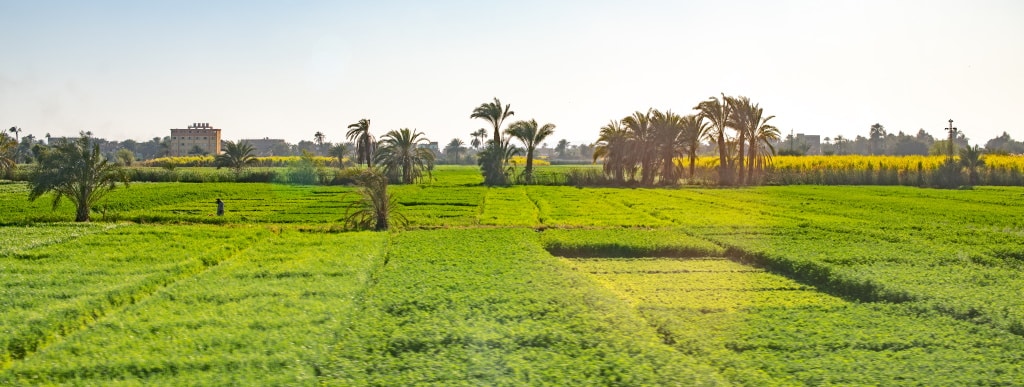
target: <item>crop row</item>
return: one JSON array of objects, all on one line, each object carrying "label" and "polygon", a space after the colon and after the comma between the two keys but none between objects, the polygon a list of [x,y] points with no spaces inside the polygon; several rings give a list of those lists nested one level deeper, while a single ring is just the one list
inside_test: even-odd
[{"label": "crop row", "polygon": [[[108,384],[112,383],[162,385],[315,384],[325,356],[336,343],[334,338],[340,326],[354,314],[355,301],[367,285],[373,268],[379,266],[385,235],[365,233],[329,234],[308,234],[286,229],[261,233],[260,242],[240,255],[206,271],[158,290],[150,296],[106,318],[101,318],[88,329],[73,335],[15,364],[0,376],[0,384]],[[122,253],[117,258],[135,258]]]},{"label": "crop row", "polygon": [[986,328],[935,314],[924,314],[898,305],[854,303],[824,294],[786,278],[728,261],[661,259],[573,259],[569,263],[578,270],[588,273],[637,307],[648,321],[662,334],[663,340],[680,351],[711,361],[730,382],[742,385],[789,385],[853,384],[884,385],[908,383],[929,385],[1012,384],[1024,375],[1018,366],[1023,357],[1024,339],[997,329]]},{"label": "crop row", "polygon": [[342,342],[332,353],[327,379],[345,385],[700,385],[718,382],[714,371],[690,357],[678,353],[659,343],[656,335],[621,302],[544,252],[531,229],[453,229],[405,232],[394,237],[388,251],[387,265],[375,275],[375,282],[366,295],[360,314],[341,330]]},{"label": "crop row", "polygon": [[[0,300],[3,312],[0,316],[0,331],[6,332],[0,339],[0,365],[23,358],[59,339],[95,322],[112,311],[140,300],[171,283],[203,271],[237,253],[256,233],[243,228],[182,230],[138,226],[115,228],[57,244],[52,244],[22,251],[12,256],[0,257],[0,281],[4,295]],[[196,233],[202,233],[204,238],[191,238]]]}]

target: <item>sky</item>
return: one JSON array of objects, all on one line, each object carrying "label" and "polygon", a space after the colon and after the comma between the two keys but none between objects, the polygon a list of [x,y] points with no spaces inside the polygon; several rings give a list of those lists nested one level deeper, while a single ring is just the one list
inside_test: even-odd
[{"label": "sky", "polygon": [[378,136],[395,129],[412,127],[443,146],[455,137],[469,143],[470,133],[488,124],[469,117],[474,108],[497,97],[515,112],[514,118],[556,124],[549,146],[564,138],[575,144],[595,142],[601,125],[651,107],[688,115],[700,101],[723,94],[748,97],[775,118],[771,122],[783,132],[847,137],[866,136],[871,125],[880,122],[889,132],[914,134],[920,129],[942,138],[949,119],[975,144],[1006,132],[1018,140],[1024,138],[1024,126],[1018,116],[1024,101],[1024,1],[614,1],[458,1],[52,1],[0,0],[0,128],[16,126],[35,136],[72,136],[85,129],[106,139],[145,141],[200,121],[222,129],[223,139],[280,138],[295,143],[322,131],[330,142],[343,141],[346,127],[362,118],[371,119],[371,132]]}]

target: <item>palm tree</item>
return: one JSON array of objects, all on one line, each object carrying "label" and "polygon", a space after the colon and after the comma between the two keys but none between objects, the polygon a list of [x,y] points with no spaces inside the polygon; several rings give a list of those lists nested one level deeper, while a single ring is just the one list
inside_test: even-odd
[{"label": "palm tree", "polygon": [[730,120],[733,110],[729,99],[723,93],[721,100],[714,96],[698,104],[694,109],[698,110],[701,118],[708,121],[712,135],[716,138],[715,142],[719,151],[720,160],[719,171],[719,185],[732,185],[732,173],[727,158],[729,152],[725,137],[725,132]]},{"label": "palm tree", "polygon": [[29,183],[29,200],[33,201],[49,192],[54,193],[52,208],[56,209],[63,197],[71,200],[76,206],[76,222],[90,222],[90,209],[96,204],[109,192],[115,188],[118,181],[128,185],[128,177],[122,168],[114,163],[109,163],[106,157],[100,152],[99,145],[83,135],[77,140],[64,142],[41,153]]},{"label": "palm tree", "polygon": [[484,177],[484,184],[489,185],[508,185],[510,173],[514,172],[514,167],[508,165],[512,157],[518,154],[520,150],[512,144],[509,139],[501,139],[496,143],[489,139],[486,148],[478,154],[478,164]]},{"label": "palm tree", "polygon": [[593,155],[594,163],[599,159],[603,160],[603,172],[607,175],[611,176],[613,180],[619,183],[623,183],[628,175],[632,181],[636,170],[630,149],[633,140],[628,130],[623,126],[621,121],[612,120],[601,128],[598,140]]},{"label": "palm tree", "polygon": [[749,141],[750,139],[748,154],[749,164],[747,181],[751,182],[753,178],[755,170],[761,172],[772,161],[772,157],[776,154],[776,150],[773,145],[781,138],[781,132],[775,127],[766,123],[775,116],[770,116],[766,118],[758,118],[759,124],[755,126],[750,134]]},{"label": "palm tree", "polygon": [[0,133],[0,176],[4,176],[15,167],[15,157],[14,153],[17,146],[16,141],[7,136],[6,133]]},{"label": "palm tree", "polygon": [[493,102],[483,103],[474,110],[469,118],[482,118],[493,125],[493,136],[492,141],[498,144],[501,140],[501,133],[500,128],[504,120],[508,117],[515,114],[510,109],[509,103],[502,107],[500,100],[495,97]]},{"label": "palm tree", "polygon": [[314,141],[317,145],[317,153],[319,154],[323,154],[322,149],[323,143],[324,145],[325,136],[323,132],[319,131],[317,131],[314,136]]},{"label": "palm tree", "polygon": [[959,153],[961,166],[962,166],[968,170],[969,178],[969,185],[973,185],[977,183],[978,179],[977,173],[977,169],[985,166],[984,156],[981,148],[977,144],[973,147],[967,147],[960,149]]},{"label": "palm tree", "polygon": [[541,143],[554,132],[555,126],[556,125],[549,123],[539,127],[536,120],[532,119],[528,121],[517,121],[509,126],[508,133],[522,142],[526,151],[526,166],[524,170],[524,177],[527,183],[532,183],[533,163],[533,156],[537,145]]},{"label": "palm tree", "polygon": [[12,158],[16,162],[20,159],[21,153],[21,149],[20,145],[21,139],[19,135],[23,130],[20,128],[11,126],[8,130],[8,132],[13,133],[13,139],[15,144],[15,148],[13,152],[14,153]]},{"label": "palm tree", "polygon": [[846,139],[841,135],[837,135],[834,140],[835,144],[836,152],[837,155],[843,155],[845,152]]},{"label": "palm tree", "polygon": [[371,168],[363,171],[356,179],[360,186],[360,199],[350,204],[346,210],[345,222],[347,227],[353,229],[372,229],[376,231],[384,231],[390,228],[392,216],[399,223],[407,223],[406,218],[395,211],[398,205],[397,199],[387,190],[388,178],[375,169]]},{"label": "palm tree", "polygon": [[683,146],[682,139],[683,126],[682,117],[671,111],[662,112],[658,110],[654,110],[651,117],[651,123],[654,133],[654,146],[651,150],[661,162],[660,173],[660,183],[666,185],[676,183],[679,178],[675,161],[676,156],[681,154]]},{"label": "palm tree", "polygon": [[[884,138],[886,134],[884,127],[879,123],[871,125],[869,133],[872,154],[877,154],[880,143]],[[952,158],[952,154],[950,154],[949,158]]]},{"label": "palm tree", "polygon": [[568,149],[570,144],[568,140],[564,139],[560,139],[556,145],[555,150],[556,154],[558,155],[559,159],[565,159],[567,154]]},{"label": "palm tree", "polygon": [[335,145],[328,150],[328,155],[337,159],[338,161],[339,167],[344,168],[345,166],[344,158],[348,152],[348,148],[345,143],[340,143]]},{"label": "palm tree", "polygon": [[657,140],[655,136],[655,131],[651,121],[653,109],[650,109],[646,112],[637,111],[633,114],[622,119],[622,124],[626,129],[632,140],[630,143],[631,147],[628,151],[639,164],[641,176],[641,184],[646,185],[652,185],[657,171],[655,165],[657,160],[656,151]]},{"label": "palm tree", "polygon": [[454,138],[448,144],[445,148],[445,154],[454,154],[455,158],[455,164],[459,164],[459,154],[464,148],[465,143],[460,139]]},{"label": "palm tree", "polygon": [[479,150],[480,146],[485,142],[487,136],[487,132],[485,128],[481,128],[476,131],[472,132],[471,135],[474,138],[470,141],[473,148]]},{"label": "palm tree", "polygon": [[233,169],[236,175],[240,175],[243,170],[248,166],[257,162],[254,152],[253,146],[247,142],[243,141],[237,142],[227,141],[222,154],[216,156],[214,162],[217,168],[225,167]]},{"label": "palm tree", "polygon": [[[743,155],[746,145],[747,161],[746,181],[752,181],[755,167],[758,162],[763,163],[764,159],[757,158],[767,156],[770,161],[770,157],[762,152],[766,145],[774,155],[774,149],[770,142],[779,139],[780,133],[778,129],[768,123],[774,116],[764,117],[763,109],[757,104],[752,104],[748,98],[740,96],[737,100],[738,118],[734,120],[741,134],[739,141],[739,156],[738,163],[741,167],[739,171],[739,184],[744,184],[743,167],[744,162]],[[745,139],[748,143],[744,145]]]},{"label": "palm tree", "polygon": [[347,139],[354,142],[356,147],[357,163],[366,163],[367,167],[373,166],[374,144],[374,137],[369,133],[370,123],[370,119],[360,119],[359,121],[348,126],[348,131],[346,135]]},{"label": "palm tree", "polygon": [[707,122],[696,115],[688,115],[681,118],[681,126],[680,141],[689,159],[689,178],[693,179],[695,171],[695,162],[697,157],[697,153],[703,139],[708,136],[709,127]]},{"label": "palm tree", "polygon": [[430,149],[419,146],[429,144],[429,140],[421,132],[404,128],[397,130],[393,130],[381,137],[379,147],[375,156],[376,162],[384,167],[384,171],[387,176],[402,183],[409,184],[421,177],[423,170],[429,171],[433,166],[434,154]]}]

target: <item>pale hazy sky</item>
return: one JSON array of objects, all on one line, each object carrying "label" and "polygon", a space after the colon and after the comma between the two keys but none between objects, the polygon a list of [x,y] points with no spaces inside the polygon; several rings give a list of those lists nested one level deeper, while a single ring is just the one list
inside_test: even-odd
[{"label": "pale hazy sky", "polygon": [[295,142],[325,131],[328,141],[341,141],[347,124],[369,117],[375,135],[402,127],[417,128],[442,145],[487,124],[468,118],[473,108],[496,97],[511,104],[517,118],[558,125],[550,144],[564,137],[574,143],[593,142],[604,123],[650,107],[684,113],[711,95],[745,95],[761,105],[783,132],[847,136],[866,135],[871,124],[881,123],[891,132],[916,133],[920,127],[939,138],[949,118],[976,144],[1007,131],[1016,139],[1024,138],[1020,113],[1024,107],[1024,1],[597,1],[60,1],[0,0],[0,127],[18,126],[37,137],[73,135],[87,129],[104,138],[146,140],[196,122],[211,122],[228,140],[269,137]]}]

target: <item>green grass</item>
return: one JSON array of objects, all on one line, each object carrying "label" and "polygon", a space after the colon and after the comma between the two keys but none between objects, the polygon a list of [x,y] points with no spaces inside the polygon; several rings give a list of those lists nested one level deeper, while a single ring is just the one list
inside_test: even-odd
[{"label": "green grass", "polygon": [[[1017,211],[1024,188],[980,187],[970,190],[940,190],[899,187],[798,187],[629,189],[540,186],[483,187],[476,167],[442,166],[424,183],[390,186],[410,227],[393,233],[335,233],[347,205],[357,197],[352,188],[246,183],[139,183],[115,190],[99,205],[92,224],[69,224],[74,212],[67,201],[52,212],[48,198],[29,203],[24,183],[0,183],[0,361],[0,384],[159,385],[211,384],[450,385],[645,385],[727,383],[744,385],[835,384],[1015,384],[1021,377],[1024,306],[1019,300],[1024,284],[1024,213]],[[218,196],[227,202],[227,216],[214,216]],[[601,258],[564,260],[551,255]]]}]

